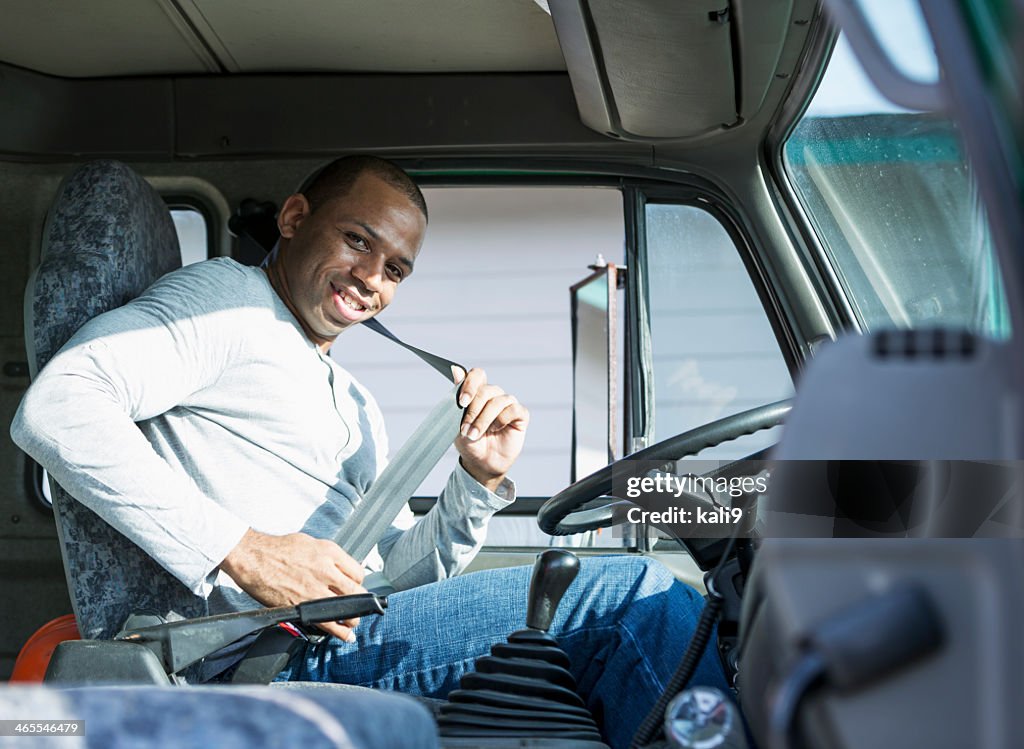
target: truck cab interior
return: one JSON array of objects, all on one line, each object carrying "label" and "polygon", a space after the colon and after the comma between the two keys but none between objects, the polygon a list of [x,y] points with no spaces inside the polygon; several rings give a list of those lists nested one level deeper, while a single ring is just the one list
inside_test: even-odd
[{"label": "truck cab interior", "polygon": [[[1024,488],[1021,483],[1024,292],[1023,7],[1019,2],[816,0],[388,0],[48,2],[9,0],[0,29],[0,339],[3,361],[0,409],[8,426],[34,374],[83,320],[42,348],[35,324],[66,302],[96,301],[87,317],[125,302],[169,268],[220,256],[257,266],[276,243],[276,209],[319,169],[342,153],[382,155],[408,170],[425,192],[432,220],[417,273],[380,321],[411,345],[487,370],[534,413],[527,447],[515,471],[520,499],[497,516],[471,570],[538,563],[524,630],[509,635],[515,683],[525,653],[561,667],[546,625],[579,564],[598,554],[651,555],[708,596],[706,632],[692,646],[716,648],[734,688],[725,706],[673,703],[677,720],[664,720],[667,702],[687,687],[685,675],[653,710],[633,745],[703,746],[695,728],[767,748],[1020,746],[1024,717],[1013,702],[1024,686],[1024,649],[1014,627],[1024,622]],[[490,715],[483,730],[443,706],[356,691],[312,690],[283,700],[265,686],[167,687],[203,655],[268,625],[387,613],[379,597],[167,627],[150,618],[124,622],[126,636],[149,655],[122,656],[124,643],[98,642],[84,661],[58,661],[39,687],[57,641],[79,636],[69,616],[38,640],[31,678],[15,664],[35,632],[111,581],[68,565],[62,524],[77,504],[8,438],[0,444],[0,667],[0,720],[87,715],[86,745],[266,745],[381,746],[598,747],[604,739],[568,697],[555,727],[535,717],[506,729]],[[371,387],[387,419],[393,456],[450,387],[414,356],[372,332],[356,329],[331,354]],[[769,491],[686,496],[693,511],[742,509],[743,521],[701,534],[689,525],[633,521],[624,478],[653,469],[672,475],[770,479]],[[160,214],[160,261],[137,273],[108,262],[96,287],[89,262],[61,270],[60,305],[38,295],[45,261],[64,246],[97,258],[111,247],[79,218],[90,211],[115,235],[145,212]],[[428,510],[453,460],[450,452],[410,490],[414,513]],[[168,716],[135,735],[132,711]],[[535,684],[511,693],[524,704],[547,693]],[[95,173],[106,175],[84,200],[75,187]],[[251,714],[251,725],[223,726],[224,713]],[[273,658],[250,670],[261,681]]]}]

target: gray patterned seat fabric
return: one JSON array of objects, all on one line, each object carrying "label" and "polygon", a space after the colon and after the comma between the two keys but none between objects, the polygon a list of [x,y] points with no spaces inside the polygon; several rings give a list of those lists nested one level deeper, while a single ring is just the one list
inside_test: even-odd
[{"label": "gray patterned seat fabric", "polygon": [[[438,732],[430,711],[412,698],[353,687],[290,684],[288,690],[231,686],[178,689],[146,687],[94,687],[63,690],[0,688],[0,718],[85,718],[88,727],[85,741],[61,737],[60,746],[157,748],[180,746],[341,748],[401,747],[436,749]],[[160,196],[139,176],[118,161],[88,163],[68,176],[59,189],[44,228],[40,266],[29,280],[25,302],[26,345],[33,377],[88,319],[131,301],[164,274],[180,267],[180,252],[172,219]],[[69,586],[79,629],[84,639],[110,639],[131,613],[148,612],[172,619],[206,615],[191,592],[139,548],[51,481],[52,494]],[[33,739],[33,745],[44,746],[48,738]]]},{"label": "gray patterned seat fabric", "polygon": [[0,720],[68,720],[84,723],[84,738],[38,735],[30,739],[11,739],[33,747],[108,749],[161,749],[179,747],[208,747],[248,749],[298,747],[305,749],[363,749],[367,747],[401,747],[405,749],[436,749],[438,742],[431,714],[416,702],[400,696],[366,691],[345,692],[326,689],[304,692],[235,687],[95,687],[58,690],[43,686],[0,686]]},{"label": "gray patterned seat fabric", "polygon": [[[64,180],[49,211],[43,233],[40,265],[29,280],[25,300],[25,337],[31,375],[35,375],[78,329],[92,317],[125,304],[166,273],[180,267],[180,251],[172,219],[163,200],[147,182],[122,163],[101,160],[79,167]],[[143,551],[51,481],[52,495],[69,587],[80,632],[85,639],[109,639],[120,629],[131,612],[140,611],[187,618],[203,615],[190,592]]]}]

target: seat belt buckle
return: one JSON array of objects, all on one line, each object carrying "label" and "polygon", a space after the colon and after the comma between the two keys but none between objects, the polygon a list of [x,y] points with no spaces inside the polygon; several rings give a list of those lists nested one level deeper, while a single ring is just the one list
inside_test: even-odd
[{"label": "seat belt buckle", "polygon": [[288,633],[293,637],[302,639],[306,641],[310,641],[310,636],[299,627],[290,622],[283,622],[276,625],[281,629]]}]

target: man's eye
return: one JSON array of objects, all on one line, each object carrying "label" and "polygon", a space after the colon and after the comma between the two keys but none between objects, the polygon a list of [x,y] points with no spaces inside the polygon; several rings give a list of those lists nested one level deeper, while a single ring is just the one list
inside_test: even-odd
[{"label": "man's eye", "polygon": [[368,246],[364,238],[356,234],[350,233],[346,235],[349,242],[354,248],[361,250],[365,250]]},{"label": "man's eye", "polygon": [[393,265],[389,265],[387,269],[392,278],[396,281],[401,281],[403,278],[403,274],[402,270],[399,266]]}]

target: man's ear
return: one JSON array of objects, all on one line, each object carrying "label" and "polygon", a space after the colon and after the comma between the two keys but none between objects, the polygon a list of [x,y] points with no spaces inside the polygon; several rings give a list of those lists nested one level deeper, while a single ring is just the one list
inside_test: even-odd
[{"label": "man's ear", "polygon": [[301,223],[310,213],[310,206],[305,196],[300,193],[289,195],[282,206],[277,219],[279,231],[283,238],[289,239],[294,235],[295,231]]}]

